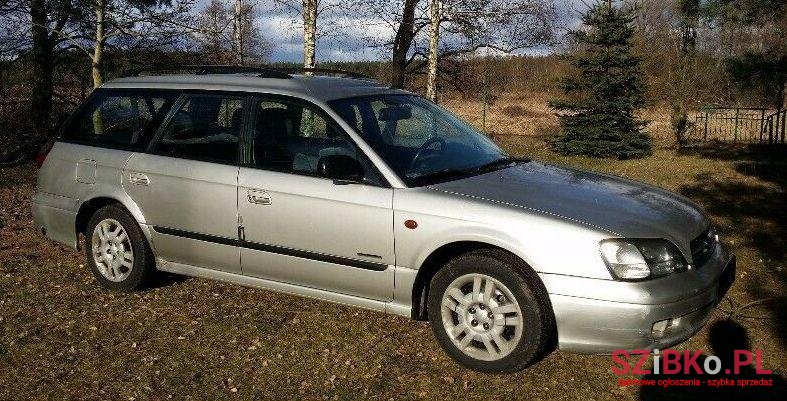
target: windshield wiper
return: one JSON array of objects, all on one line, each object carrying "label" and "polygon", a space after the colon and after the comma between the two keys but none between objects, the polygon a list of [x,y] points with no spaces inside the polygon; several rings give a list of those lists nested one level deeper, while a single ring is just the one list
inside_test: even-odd
[{"label": "windshield wiper", "polygon": [[482,173],[494,171],[506,167],[508,167],[514,164],[527,163],[531,161],[531,159],[524,157],[515,157],[507,156],[471,169],[475,173]]},{"label": "windshield wiper", "polygon": [[416,186],[426,185],[443,180],[453,178],[460,178],[468,175],[472,175],[474,169],[457,169],[448,168],[422,175],[419,175],[411,178],[412,184]]},{"label": "windshield wiper", "polygon": [[430,173],[413,177],[411,179],[413,184],[417,186],[424,185],[428,185],[443,180],[455,178],[461,178],[480,174],[493,171],[515,164],[531,162],[531,159],[524,157],[513,157],[507,156],[479,166],[461,169],[447,168]]}]

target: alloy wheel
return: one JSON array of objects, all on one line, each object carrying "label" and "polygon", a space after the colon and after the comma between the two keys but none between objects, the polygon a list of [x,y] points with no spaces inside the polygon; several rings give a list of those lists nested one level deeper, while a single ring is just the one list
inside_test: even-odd
[{"label": "alloy wheel", "polygon": [[96,225],[92,235],[92,253],[96,267],[103,277],[112,282],[121,282],[129,276],[132,270],[134,262],[134,255],[130,239],[125,229],[117,220],[111,219],[104,219]]},{"label": "alloy wheel", "polygon": [[441,313],[443,325],[449,337],[461,352],[473,358],[486,361],[498,360],[512,352],[522,337],[522,309],[510,290],[498,280],[490,276],[482,274],[468,274],[459,277],[450,284],[444,293],[441,305]]}]

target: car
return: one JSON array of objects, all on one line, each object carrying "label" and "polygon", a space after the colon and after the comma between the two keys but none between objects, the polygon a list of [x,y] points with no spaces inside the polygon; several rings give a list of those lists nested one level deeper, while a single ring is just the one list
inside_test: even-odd
[{"label": "car", "polygon": [[603,355],[619,350],[666,348],[682,342],[697,332],[735,279],[736,259],[723,246],[705,213],[688,199],[649,185],[609,175],[563,167],[509,155],[487,137],[431,101],[366,78],[314,71],[291,73],[273,69],[213,68],[132,75],[105,83],[73,114],[50,149],[44,151],[32,208],[36,230],[53,240],[83,251],[97,283],[113,291],[141,290],[159,271],[224,281],[355,306],[429,322],[439,343],[452,358],[471,369],[488,372],[514,372],[531,365],[555,349]]}]

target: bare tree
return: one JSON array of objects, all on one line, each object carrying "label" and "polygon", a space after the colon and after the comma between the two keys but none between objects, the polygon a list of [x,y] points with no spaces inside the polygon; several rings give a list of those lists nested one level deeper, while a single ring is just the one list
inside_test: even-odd
[{"label": "bare tree", "polygon": [[504,54],[510,54],[517,51],[542,45],[550,45],[555,43],[558,26],[558,16],[553,0],[455,0],[445,2],[443,17],[440,22],[444,25],[447,33],[456,37],[456,43],[442,55],[451,56],[476,52],[480,49],[487,49]]},{"label": "bare tree", "polygon": [[259,29],[255,26],[256,12],[254,5],[241,0],[234,0],[231,10],[222,0],[211,0],[199,13],[193,36],[199,43],[199,51],[203,59],[210,63],[221,64],[232,63],[242,65],[264,62],[272,51],[273,47],[262,35]]},{"label": "bare tree", "polygon": [[304,37],[303,41],[304,45],[303,58],[304,68],[314,68],[315,66],[316,39],[317,27],[318,5],[318,0],[302,0],[303,5]]},{"label": "bare tree", "polygon": [[239,65],[244,65],[244,42],[243,38],[244,24],[246,21],[247,10],[245,8],[242,0],[234,0],[233,19],[233,44],[236,62]]},{"label": "bare tree", "polygon": [[211,0],[199,13],[194,35],[198,42],[200,42],[199,49],[202,59],[208,63],[217,64],[226,64],[234,61],[231,43],[228,33],[234,19],[229,16],[229,13],[224,3],[220,0]]},{"label": "bare tree", "polygon": [[[329,36],[340,36],[345,27],[338,24],[339,17],[351,14],[358,6],[360,0],[273,0],[280,10],[295,16],[295,23],[303,28],[303,62],[304,68],[314,68],[316,64],[316,52],[318,41]],[[329,20],[329,22],[320,22],[323,20]]]},{"label": "bare tree", "polygon": [[360,0],[355,12],[359,20],[368,21],[367,28],[376,31],[380,28],[390,31],[390,36],[385,38],[375,37],[366,38],[369,43],[383,52],[391,54],[391,74],[390,81],[392,86],[396,88],[403,88],[409,66],[413,63],[414,59],[412,50],[417,36],[429,22],[429,18],[421,0]]},{"label": "bare tree", "polygon": [[[427,81],[427,97],[434,98],[437,92],[437,83],[442,71],[439,60],[447,58],[455,58],[474,53],[481,48],[491,49],[499,53],[511,53],[529,47],[554,43],[557,29],[557,14],[552,0],[435,0],[428,3],[420,0],[364,0],[362,13],[377,18],[378,23],[389,28],[393,34],[380,47],[391,51],[391,84],[395,87],[404,87],[406,74],[416,73],[423,74],[426,67]],[[424,33],[426,26],[430,26],[428,34]]]},{"label": "bare tree", "polygon": [[88,0],[84,3],[86,7],[79,17],[75,28],[56,32],[72,46],[81,50],[90,60],[94,88],[100,86],[104,80],[103,64],[105,60],[105,54],[108,47],[127,50],[138,47],[162,47],[185,35],[192,27],[189,10],[195,0]]},{"label": "bare tree", "polygon": [[53,76],[57,59],[56,55],[62,42],[60,34],[72,21],[74,16],[74,8],[70,0],[30,0],[30,3],[22,3],[29,15],[31,36],[30,49],[33,69],[32,73],[36,78],[32,84],[31,109],[33,117],[33,129],[36,135],[45,135],[50,127],[54,91]]},{"label": "bare tree", "polygon": [[26,9],[24,0],[0,0],[0,60],[7,60],[14,59],[26,50],[30,45],[30,25],[28,22],[29,14]]},{"label": "bare tree", "polygon": [[439,42],[440,38],[439,36],[441,19],[441,0],[431,0],[430,5],[430,20],[429,43],[428,66],[426,97],[433,101],[436,101],[437,93],[437,83]]}]

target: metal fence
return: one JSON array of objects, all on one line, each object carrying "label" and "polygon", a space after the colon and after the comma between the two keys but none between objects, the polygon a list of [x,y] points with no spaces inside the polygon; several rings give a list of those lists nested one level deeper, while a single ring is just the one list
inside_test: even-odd
[{"label": "metal fence", "polygon": [[785,144],[785,137],[787,125],[784,120],[787,120],[787,110],[781,110],[773,113],[766,117],[760,142],[773,144],[778,143]]},{"label": "metal fence", "polygon": [[693,119],[693,126],[688,139],[698,141],[716,141],[736,143],[785,143],[785,119],[787,111],[778,111],[762,108],[735,108],[714,107],[703,109],[697,112]]}]

